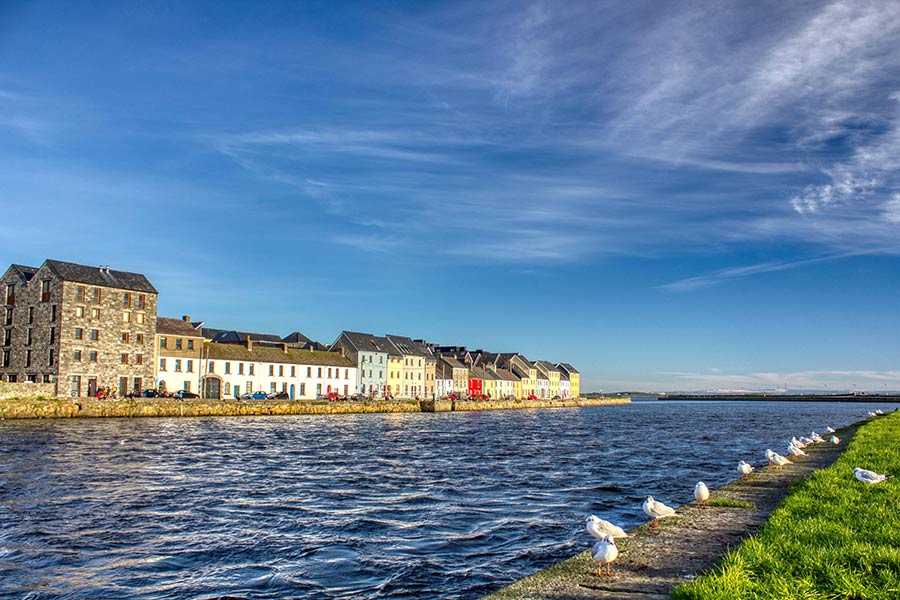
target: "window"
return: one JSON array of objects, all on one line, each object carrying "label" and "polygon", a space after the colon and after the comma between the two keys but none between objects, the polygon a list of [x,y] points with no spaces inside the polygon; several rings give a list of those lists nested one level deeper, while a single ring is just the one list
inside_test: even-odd
[{"label": "window", "polygon": [[129,339],[129,333],[127,332],[122,332],[121,337],[121,341],[124,343],[128,343]]},{"label": "window", "polygon": [[182,350],[182,344],[183,340],[180,338],[176,338],[175,341],[175,349],[178,350]]},{"label": "window", "polygon": [[41,283],[41,302],[48,302],[50,299],[51,280],[43,280]]},{"label": "window", "polygon": [[208,369],[209,373],[215,373],[215,365],[214,361],[209,361],[208,364]]},{"label": "window", "polygon": [[189,392],[191,391],[191,382],[189,381],[184,381],[183,384],[183,388],[182,388],[184,391]]},{"label": "window", "polygon": [[141,365],[142,363],[143,365],[143,355],[141,354],[136,354],[135,357],[135,364]]},{"label": "window", "polygon": [[274,365],[269,364],[269,376],[274,376]]},{"label": "window", "polygon": [[97,362],[98,360],[98,354],[96,351],[93,351],[89,352],[89,361],[92,362]]},{"label": "window", "polygon": [[283,377],[284,375],[284,369],[283,365],[279,365],[279,377]]},{"label": "window", "polygon": [[231,394],[231,384],[227,381],[224,386],[224,396],[227,396]]},{"label": "window", "polygon": [[322,389],[322,384],[320,383],[318,384],[316,384],[316,392],[317,396],[320,395],[321,395]]},{"label": "window", "polygon": [[99,303],[101,299],[101,290],[98,288],[93,288],[91,294],[91,302],[95,303]]},{"label": "window", "polygon": [[307,377],[312,377],[312,369],[311,367],[307,367]]},{"label": "window", "polygon": [[270,385],[270,393],[274,394],[277,391],[276,384],[275,382],[271,382]]},{"label": "window", "polygon": [[[181,359],[175,359],[175,363],[174,368],[175,372],[181,372],[182,370],[182,363]],[[227,362],[226,364],[226,373],[227,371]]]},{"label": "window", "polygon": [[15,304],[15,284],[9,283],[6,287],[6,304],[10,305]]},{"label": "window", "polygon": [[120,363],[123,364],[127,364],[128,362],[128,355],[127,353],[124,353],[120,354]]},{"label": "window", "polygon": [[317,370],[317,377],[320,378],[322,377],[322,367],[318,367]]},{"label": "window", "polygon": [[54,344],[56,340],[55,341],[56,335],[55,336],[56,331],[56,328],[52,326],[49,330],[49,344]]},{"label": "window", "polygon": [[344,372],[344,377],[345,379],[349,379],[349,369],[345,369]]},{"label": "window", "polygon": [[332,377],[332,369],[329,367],[327,370],[327,377],[330,378]]},{"label": "window", "polygon": [[249,381],[248,380],[246,387],[247,393],[252,393],[253,391],[253,383]]},{"label": "window", "polygon": [[137,309],[141,309],[145,307],[144,306],[145,297],[143,294],[139,294],[136,298]]},{"label": "window", "polygon": [[159,371],[166,371],[166,359],[164,358],[160,358],[159,363]]},{"label": "window", "polygon": [[131,303],[131,294],[128,292],[124,292],[123,295],[123,307],[128,308],[130,307]]},{"label": "window", "polygon": [[133,379],[133,391],[136,393],[140,393],[142,389],[142,378],[138,377]]},{"label": "window", "polygon": [[141,333],[137,333],[135,337],[135,343],[138,344],[143,344],[144,342],[144,335]]},{"label": "window", "polygon": [[164,336],[160,336],[160,340],[159,345],[160,349],[166,349],[167,347],[167,338]]},{"label": "window", "polygon": [[72,375],[70,378],[70,396],[79,396],[81,389],[81,377],[78,375]]},{"label": "window", "polygon": [[82,352],[79,350],[75,350],[73,353],[73,360],[77,362],[80,362],[82,358]]},{"label": "window", "polygon": [[186,371],[190,373],[193,373],[193,360],[187,360],[186,363]]},{"label": "window", "polygon": [[143,324],[144,322],[144,314],[140,313],[138,313],[135,317],[135,322],[138,324]]},{"label": "window", "polygon": [[26,330],[26,338],[25,345],[28,346],[32,345],[33,339],[33,330],[30,328]]},{"label": "window", "polygon": [[50,366],[54,366],[55,362],[55,350],[51,348],[48,353],[48,360],[47,365]]},{"label": "window", "polygon": [[238,374],[243,375],[244,373],[244,363],[238,363]]},{"label": "window", "polygon": [[83,306],[79,306],[75,308],[75,316],[78,317],[84,317],[84,308]]},{"label": "window", "polygon": [[225,364],[225,368],[224,373],[226,374],[230,374],[231,372],[231,364],[230,362],[226,362]]},{"label": "window", "polygon": [[94,319],[99,319],[100,317],[100,309],[96,308],[92,308],[91,311],[91,318]]},{"label": "window", "polygon": [[99,330],[93,328],[90,332],[90,340],[95,341],[99,340]]},{"label": "window", "polygon": [[301,382],[300,385],[299,394],[301,397],[305,395],[305,383]]},{"label": "window", "polygon": [[249,364],[249,375],[254,375],[254,364]]},{"label": "window", "polygon": [[[28,324],[33,324],[34,320],[34,307],[29,305],[28,310]],[[54,307],[55,309],[55,304]]]},{"label": "window", "polygon": [[122,313],[122,322],[125,323],[130,323],[131,319],[131,313],[126,311]]},{"label": "window", "polygon": [[291,366],[290,376],[293,378],[296,377],[296,368],[295,366]]},{"label": "window", "polygon": [[191,351],[194,350],[194,341],[192,340],[187,340],[187,350]]},{"label": "window", "polygon": [[77,286],[75,293],[75,300],[78,302],[83,302],[85,298],[85,294],[86,288],[83,286]]},{"label": "window", "polygon": [[25,367],[30,367],[32,363],[32,352],[30,349],[25,351]]},{"label": "window", "polygon": [[[10,351],[8,350],[3,350],[2,353],[2,361],[0,361],[3,364],[1,366],[5,367],[9,367],[10,363]],[[13,381],[11,378],[9,381]]]},{"label": "window", "polygon": [[[51,307],[51,322],[56,322],[58,315],[58,305],[54,304]],[[30,307],[30,312],[33,321],[33,307]]]},{"label": "window", "polygon": [[5,325],[12,325],[13,323],[13,308],[11,307],[7,307],[5,311]]}]

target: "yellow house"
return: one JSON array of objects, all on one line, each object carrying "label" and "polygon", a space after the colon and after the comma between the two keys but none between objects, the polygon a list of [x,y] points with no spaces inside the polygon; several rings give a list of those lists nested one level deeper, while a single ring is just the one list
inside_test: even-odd
[{"label": "yellow house", "polygon": [[536,366],[541,374],[547,378],[548,382],[548,393],[550,398],[554,398],[560,395],[560,370],[553,364],[546,361],[537,361]]},{"label": "yellow house", "polygon": [[570,383],[570,394],[572,398],[580,398],[580,373],[571,365],[567,363],[557,363],[557,367],[564,371],[568,375]]},{"label": "yellow house", "polygon": [[[424,396],[427,380],[427,360],[430,356],[425,347],[408,337],[392,335],[386,336],[401,357],[401,370],[398,389],[393,395],[405,398],[420,398]],[[432,382],[434,370],[432,364]]]},{"label": "yellow house", "polygon": [[520,390],[517,398],[527,398],[532,395],[537,396],[537,386],[538,372],[536,367],[526,358],[520,354],[501,354],[499,362],[502,367],[507,369],[520,380]]},{"label": "yellow house", "polygon": [[483,369],[480,371],[483,375],[483,394],[487,396],[491,399],[496,399],[500,397],[498,389],[501,379],[497,374],[488,369]]}]

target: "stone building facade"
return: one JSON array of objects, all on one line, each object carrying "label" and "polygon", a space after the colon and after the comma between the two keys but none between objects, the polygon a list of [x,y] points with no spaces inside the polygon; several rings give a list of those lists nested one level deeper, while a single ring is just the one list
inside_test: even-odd
[{"label": "stone building facade", "polygon": [[0,379],[7,381],[26,381],[55,383],[57,396],[93,395],[100,387],[117,389],[120,396],[152,384],[155,365],[154,337],[156,328],[157,292],[144,275],[47,259],[39,268],[14,265],[9,267],[0,282],[3,305],[3,344],[0,348]]}]

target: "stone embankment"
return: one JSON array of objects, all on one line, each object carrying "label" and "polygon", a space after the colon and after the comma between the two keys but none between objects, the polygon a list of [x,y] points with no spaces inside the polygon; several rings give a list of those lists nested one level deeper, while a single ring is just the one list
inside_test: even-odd
[{"label": "stone embankment", "polygon": [[[523,579],[486,597],[485,600],[613,600],[661,600],[669,598],[676,586],[693,578],[716,565],[724,554],[762,526],[776,507],[788,494],[790,484],[832,464],[863,422],[838,430],[837,434],[842,440],[841,445],[823,444],[805,448],[810,456],[785,467],[767,467],[755,470],[746,481],[736,480],[713,492],[709,503],[721,505],[700,507],[692,503],[677,509],[682,518],[661,520],[658,529],[651,529],[648,523],[629,531],[629,537],[617,540],[620,556],[612,566],[612,577],[597,576],[597,565],[587,551]],[[591,546],[595,540],[584,533],[585,547]],[[684,482],[690,488],[696,482]]]},{"label": "stone embankment", "polygon": [[631,403],[629,398],[594,398],[558,400],[485,401],[418,401],[414,400],[374,401],[288,401],[188,400],[145,398],[116,400],[101,400],[93,398],[13,398],[0,400],[0,418],[137,417],[173,417],[276,415],[435,412],[590,406]]}]

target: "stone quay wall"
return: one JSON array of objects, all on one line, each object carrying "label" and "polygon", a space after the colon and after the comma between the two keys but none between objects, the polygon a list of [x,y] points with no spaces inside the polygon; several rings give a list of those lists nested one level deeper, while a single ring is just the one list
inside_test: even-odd
[{"label": "stone quay wall", "polygon": [[174,417],[280,415],[324,414],[391,413],[446,412],[454,411],[568,407],[625,404],[630,403],[630,398],[603,398],[531,401],[401,401],[288,401],[188,400],[148,398],[115,400],[102,400],[93,398],[20,397],[0,399],[0,418],[16,419],[22,418],[123,417]]},{"label": "stone quay wall", "polygon": [[46,398],[51,398],[55,396],[56,388],[54,383],[10,382],[0,381],[0,401],[11,399]]}]

